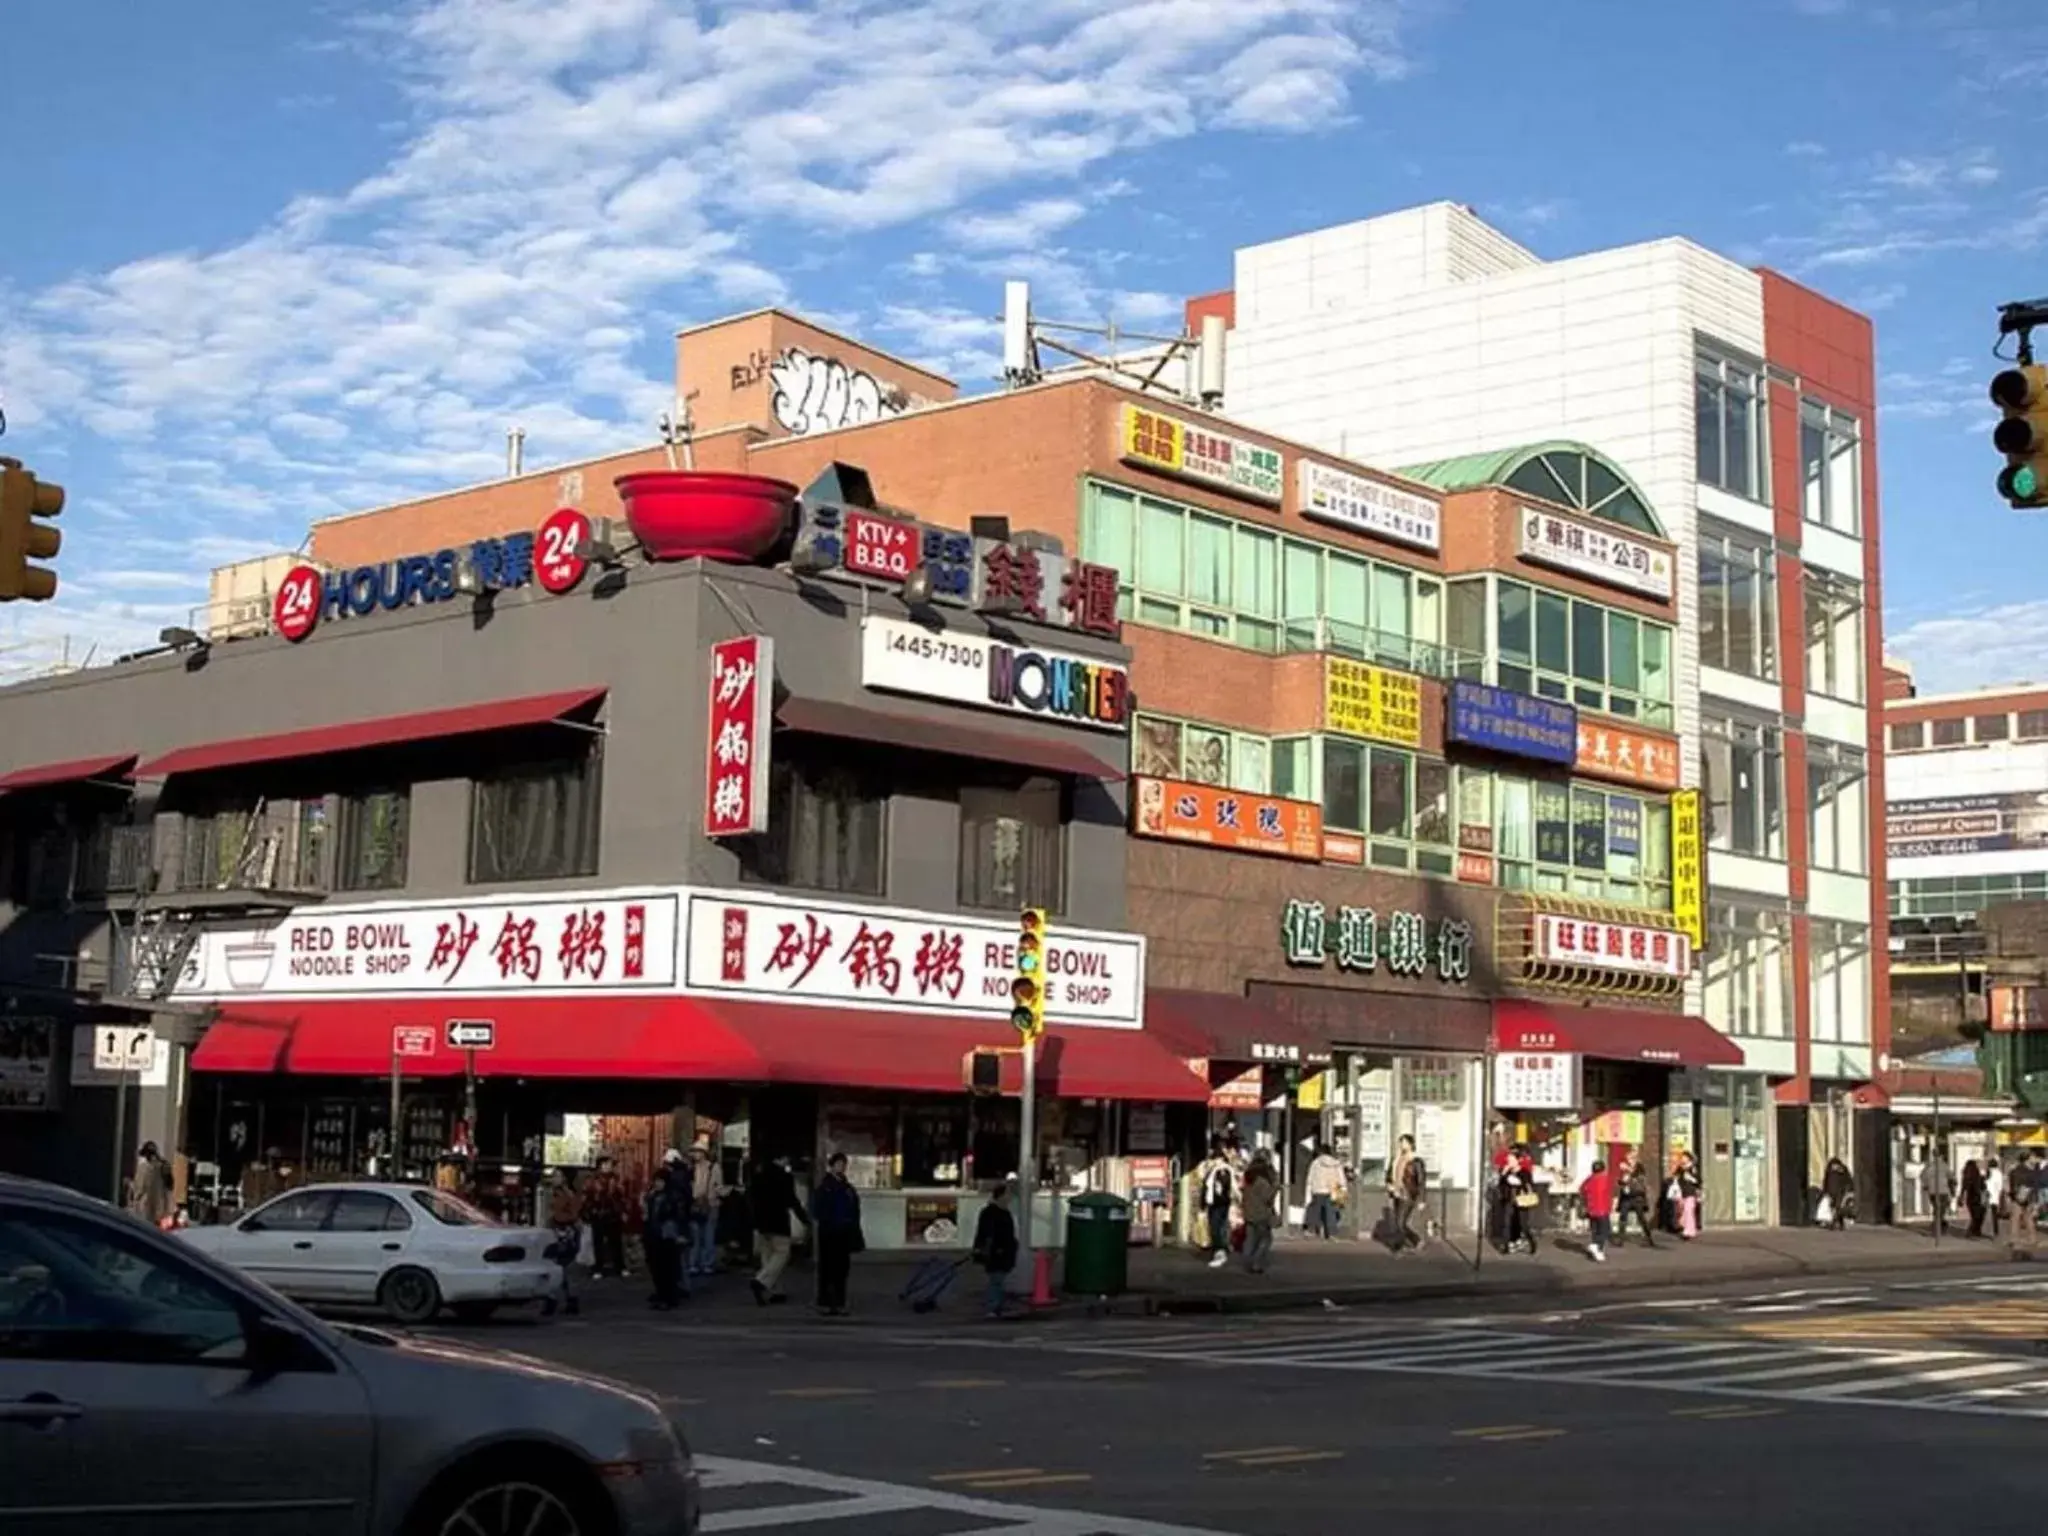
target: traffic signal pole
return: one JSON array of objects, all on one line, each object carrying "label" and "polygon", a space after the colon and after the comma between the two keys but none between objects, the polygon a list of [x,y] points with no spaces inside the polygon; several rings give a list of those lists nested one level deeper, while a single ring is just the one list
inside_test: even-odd
[{"label": "traffic signal pole", "polygon": [[1036,1185],[1036,1065],[1038,1043],[1036,1035],[1025,1038],[1021,1051],[1020,1152],[1020,1199],[1017,1221],[1020,1258],[1027,1274],[1033,1273],[1033,1221]]}]

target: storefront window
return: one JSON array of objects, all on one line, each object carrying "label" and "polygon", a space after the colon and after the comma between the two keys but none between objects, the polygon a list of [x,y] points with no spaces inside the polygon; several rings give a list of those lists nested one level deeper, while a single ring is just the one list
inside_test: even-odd
[{"label": "storefront window", "polygon": [[1016,910],[1022,907],[1042,907],[1056,914],[1064,911],[1065,791],[1059,780],[1035,778],[1016,788],[965,787],[960,792],[961,836],[959,899],[963,907]]},{"label": "storefront window", "polygon": [[898,1187],[895,1175],[898,1109],[894,1100],[847,1099],[827,1101],[822,1108],[824,1157],[842,1153],[848,1158],[847,1180],[857,1189],[882,1190]]},{"label": "storefront window", "polygon": [[343,796],[340,804],[338,848],[334,881],[337,889],[348,891],[397,889],[403,886],[406,876],[409,823],[409,792],[403,789]]}]

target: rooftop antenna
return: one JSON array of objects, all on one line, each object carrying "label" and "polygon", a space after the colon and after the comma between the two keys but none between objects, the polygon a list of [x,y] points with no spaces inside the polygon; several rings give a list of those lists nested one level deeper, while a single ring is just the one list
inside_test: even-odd
[{"label": "rooftop antenna", "polygon": [[[1222,405],[1225,325],[1220,317],[1205,317],[1200,337],[1186,330],[1174,335],[1121,330],[1112,319],[1102,324],[1082,324],[1040,319],[1031,314],[1028,282],[1006,281],[1003,323],[1003,379],[1007,388],[1020,388],[1039,381],[1044,375],[1041,348],[1061,353],[1091,368],[1131,381],[1142,391],[1172,391],[1189,403],[1212,409]],[[1157,349],[1157,354],[1137,361],[1150,366],[1131,366],[1115,356],[1119,345],[1130,343]],[[1178,388],[1162,381],[1167,367],[1178,360],[1183,368]],[[1098,338],[1107,349],[1101,356],[1066,338]]]},{"label": "rooftop antenna", "polygon": [[693,426],[688,396],[679,394],[675,399],[671,410],[663,414],[659,420],[659,428],[670,470],[682,469],[694,471]]},{"label": "rooftop antenna", "polygon": [[519,478],[523,472],[523,449],[526,433],[522,426],[514,425],[506,432],[506,471],[508,480]]}]

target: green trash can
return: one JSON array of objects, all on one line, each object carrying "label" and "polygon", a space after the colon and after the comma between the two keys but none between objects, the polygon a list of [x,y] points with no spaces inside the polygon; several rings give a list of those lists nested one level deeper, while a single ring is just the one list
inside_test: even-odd
[{"label": "green trash can", "polygon": [[1070,1293],[1093,1296],[1119,1296],[1127,1289],[1130,1206],[1126,1200],[1109,1193],[1092,1192],[1074,1197],[1068,1202],[1064,1287]]}]

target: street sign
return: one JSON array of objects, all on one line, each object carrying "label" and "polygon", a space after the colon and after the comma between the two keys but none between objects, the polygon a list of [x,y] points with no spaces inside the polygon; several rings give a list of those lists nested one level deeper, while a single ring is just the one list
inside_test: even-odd
[{"label": "street sign", "polygon": [[436,1048],[436,1036],[431,1026],[419,1025],[400,1025],[393,1028],[392,1052],[395,1057],[417,1058],[434,1056]]},{"label": "street sign", "polygon": [[149,1070],[153,1063],[156,1043],[154,1029],[148,1026],[118,1025],[101,1025],[94,1028],[94,1066],[96,1070],[116,1072],[141,1072]]},{"label": "street sign", "polygon": [[491,1020],[448,1020],[446,1026],[446,1036],[450,1048],[460,1050],[490,1050],[495,1044],[495,1023]]}]

